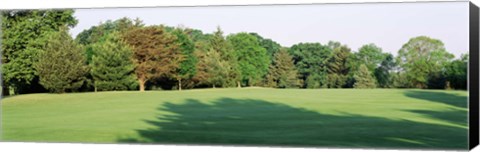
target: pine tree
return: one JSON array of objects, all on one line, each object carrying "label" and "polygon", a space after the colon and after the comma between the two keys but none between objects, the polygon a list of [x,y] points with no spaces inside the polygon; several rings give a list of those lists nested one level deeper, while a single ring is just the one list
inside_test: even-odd
[{"label": "pine tree", "polygon": [[195,75],[196,71],[195,65],[196,65],[198,61],[194,54],[193,53],[195,48],[195,44],[187,34],[187,31],[183,29],[178,28],[173,31],[173,33],[177,38],[177,43],[179,43],[179,47],[180,51],[184,58],[180,63],[179,68],[175,71],[174,76],[175,78],[178,82],[178,89],[182,91],[182,80],[191,78]]},{"label": "pine tree", "polygon": [[86,66],[86,62],[85,55],[81,47],[77,44],[76,44],[68,33],[67,28],[63,28],[58,32],[53,32],[48,35],[48,40],[41,53],[40,53],[38,62],[35,64],[35,68],[38,72],[40,79],[40,84],[52,92],[59,93],[63,93],[67,91],[75,91],[82,86],[86,78],[85,77],[88,71],[88,67]]},{"label": "pine tree", "polygon": [[340,88],[344,87],[347,81],[348,75],[350,71],[349,65],[348,64],[348,60],[350,57],[351,53],[350,49],[346,46],[341,46],[334,48],[333,54],[328,61],[328,84],[330,88]]},{"label": "pine tree", "polygon": [[375,78],[371,75],[373,74],[369,71],[368,67],[363,64],[361,66],[360,64],[359,70],[355,73],[354,77],[355,81],[354,88],[362,89],[367,88],[374,88],[376,87],[376,83]]},{"label": "pine tree", "polygon": [[269,72],[267,78],[272,79],[269,81],[272,81],[270,85],[273,86],[281,88],[288,88],[297,87],[300,85],[299,83],[297,70],[295,68],[292,57],[288,53],[285,49],[281,49],[279,52],[275,53],[274,58],[272,65],[270,65]]},{"label": "pine tree", "polygon": [[112,90],[123,90],[134,89],[137,85],[135,81],[136,80],[135,76],[133,72],[135,67],[132,60],[132,51],[120,38],[118,32],[113,32],[102,37],[100,41],[92,45],[92,49],[96,51],[92,59],[91,69],[91,73],[93,77],[94,81],[95,90],[107,91]]},{"label": "pine tree", "polygon": [[217,29],[209,39],[208,42],[208,47],[214,51],[218,52],[220,56],[219,62],[223,62],[222,64],[225,66],[224,71],[226,74],[222,86],[225,87],[229,87],[237,85],[237,87],[241,87],[240,83],[241,77],[240,67],[238,63],[239,63],[233,47],[231,43],[228,41],[226,39],[223,35],[223,31],[218,27]]}]

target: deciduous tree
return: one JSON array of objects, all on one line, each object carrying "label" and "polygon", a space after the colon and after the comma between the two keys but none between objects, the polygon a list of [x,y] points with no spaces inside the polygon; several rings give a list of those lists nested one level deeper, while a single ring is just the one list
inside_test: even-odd
[{"label": "deciduous tree", "polygon": [[180,63],[183,59],[183,57],[179,49],[179,45],[176,42],[176,37],[165,30],[163,26],[149,26],[147,27],[138,27],[128,31],[124,36],[124,38],[129,45],[133,48],[133,58],[135,66],[135,73],[137,77],[138,82],[140,91],[145,91],[145,83],[151,79],[170,75],[176,69],[179,67]]},{"label": "deciduous tree", "polygon": [[304,87],[313,88],[326,87],[327,81],[327,68],[328,60],[332,54],[332,50],[327,46],[322,45],[319,43],[301,43],[293,45],[290,49],[289,52],[292,56],[296,67],[300,76],[298,77],[305,82],[302,86]]},{"label": "deciduous tree", "polygon": [[437,39],[433,39],[425,36],[420,36],[411,39],[405,44],[401,48],[398,53],[397,60],[403,71],[405,71],[406,77],[409,82],[410,82],[409,87],[423,88],[427,88],[427,84],[429,75],[436,73],[444,69],[445,65],[449,62],[455,57],[445,50],[443,42]]},{"label": "deciduous tree", "polygon": [[74,27],[78,21],[73,17],[74,10],[22,10],[2,11],[1,14],[2,43],[1,47],[2,60],[2,64],[1,68],[2,72],[2,88],[4,95],[8,95],[8,89],[13,88],[15,94],[27,93],[43,91],[38,79],[38,72],[35,70],[34,65],[38,60],[38,55],[42,48],[45,44],[47,39],[46,38],[47,33],[54,31],[58,31],[61,27]]},{"label": "deciduous tree", "polygon": [[251,35],[247,33],[236,33],[238,34],[230,35],[226,38],[232,45],[235,53],[234,53],[237,60],[238,67],[241,74],[241,78],[246,85],[252,86],[260,82],[263,77],[267,72],[269,63],[268,57],[265,48],[261,47],[256,37]]}]

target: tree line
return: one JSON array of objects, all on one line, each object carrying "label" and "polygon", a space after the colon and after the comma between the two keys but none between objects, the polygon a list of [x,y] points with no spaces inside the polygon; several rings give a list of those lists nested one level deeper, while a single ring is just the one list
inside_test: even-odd
[{"label": "tree line", "polygon": [[83,31],[73,39],[67,31],[79,22],[73,17],[73,10],[38,10],[34,11],[2,11],[2,95],[44,92],[54,92],[58,93],[84,91],[143,90],[150,89],[179,90],[183,89],[202,88],[259,86],[277,88],[411,88],[434,89],[467,89],[467,71],[468,55],[463,55],[458,59],[448,52],[440,40],[424,36],[413,37],[399,49],[397,57],[385,51],[375,44],[365,44],[354,53],[347,45],[334,41],[323,44],[316,42],[298,43],[286,48],[271,39],[265,38],[256,33],[243,32],[225,35],[219,26],[214,33],[205,33],[200,30],[181,26],[151,25],[147,26],[139,19],[122,18],[114,21],[106,21]]}]

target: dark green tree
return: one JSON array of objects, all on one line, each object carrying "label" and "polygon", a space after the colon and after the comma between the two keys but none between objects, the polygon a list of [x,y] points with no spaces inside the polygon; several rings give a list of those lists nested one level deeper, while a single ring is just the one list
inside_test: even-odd
[{"label": "dark green tree", "polygon": [[42,51],[39,55],[38,61],[34,66],[38,73],[40,80],[40,84],[52,92],[59,93],[63,93],[67,91],[75,91],[82,86],[85,80],[85,76],[89,70],[86,64],[85,56],[80,45],[79,45],[73,41],[66,28],[62,28],[59,32],[52,32],[47,36],[48,40]]},{"label": "dark green tree", "polygon": [[375,78],[374,78],[366,65],[362,64],[361,66],[360,64],[358,71],[354,74],[355,84],[354,83],[353,87],[359,89],[371,88],[375,88],[377,84],[376,83]]},{"label": "dark green tree", "polygon": [[95,90],[105,91],[116,90],[123,90],[134,89],[138,86],[134,72],[135,65],[133,63],[132,54],[133,54],[132,50],[121,38],[119,32],[112,32],[105,35],[97,42],[92,44],[92,49],[96,52],[92,59],[91,68],[91,74],[93,77]]},{"label": "dark green tree", "polygon": [[301,43],[291,46],[289,52],[293,56],[294,63],[299,73],[299,77],[304,83],[301,87],[315,88],[326,87],[327,83],[327,68],[328,60],[332,54],[332,50],[327,46],[322,45],[319,43]]},{"label": "dark green tree", "polygon": [[446,77],[447,85],[448,88],[459,89],[465,90],[467,89],[468,67],[468,58],[469,58],[468,54],[464,54],[466,55],[462,55],[460,59],[457,59],[447,64],[445,73]]},{"label": "dark green tree", "polygon": [[393,87],[393,80],[392,73],[396,66],[393,55],[389,53],[387,53],[386,56],[381,63],[379,67],[375,69],[374,73],[376,80],[377,78],[378,85],[379,87],[384,88],[388,88]]},{"label": "dark green tree", "polygon": [[45,91],[39,83],[38,72],[35,70],[34,65],[38,60],[38,55],[41,51],[47,40],[46,37],[48,32],[57,31],[62,27],[74,27],[78,21],[73,17],[74,10],[13,10],[11,11],[2,11],[1,14],[2,43],[1,48],[2,60],[2,64],[1,68],[2,72],[2,89],[3,95],[8,95],[10,89],[13,89],[15,94],[27,93]]},{"label": "dark green tree", "polygon": [[247,33],[236,33],[238,34],[228,35],[227,39],[233,47],[237,61],[238,67],[241,74],[241,79],[246,85],[251,86],[255,85],[260,82],[267,72],[268,71],[269,61],[265,48],[261,47],[256,37],[251,35]]}]

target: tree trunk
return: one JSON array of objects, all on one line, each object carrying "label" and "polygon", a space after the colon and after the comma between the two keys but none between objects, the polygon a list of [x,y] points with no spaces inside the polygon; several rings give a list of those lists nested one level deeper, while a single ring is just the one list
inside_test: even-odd
[{"label": "tree trunk", "polygon": [[216,88],[215,85],[216,84],[213,84],[213,88]]},{"label": "tree trunk", "polygon": [[10,95],[10,91],[8,87],[4,85],[2,85],[2,95],[3,97],[8,96]]},{"label": "tree trunk", "polygon": [[241,88],[241,84],[240,81],[237,81],[237,87],[240,88]]},{"label": "tree trunk", "polygon": [[178,79],[178,90],[181,91],[182,89],[182,84],[181,81],[182,83],[181,79]]},{"label": "tree trunk", "polygon": [[145,81],[141,78],[138,79],[139,84],[139,88],[141,92],[144,92],[145,90]]}]

